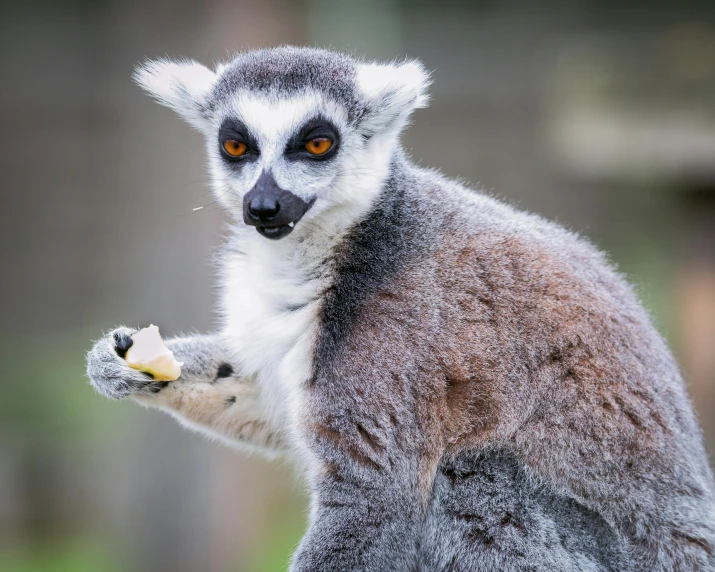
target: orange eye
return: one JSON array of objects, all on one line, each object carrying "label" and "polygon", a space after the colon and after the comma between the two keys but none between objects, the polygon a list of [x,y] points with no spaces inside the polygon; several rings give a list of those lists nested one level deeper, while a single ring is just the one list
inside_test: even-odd
[{"label": "orange eye", "polygon": [[329,150],[330,150],[333,144],[331,140],[327,138],[316,138],[306,142],[305,147],[308,152],[312,155],[321,155],[325,154]]},{"label": "orange eye", "polygon": [[245,154],[247,150],[247,146],[244,142],[232,139],[223,142],[223,148],[226,153],[231,157],[240,157]]}]

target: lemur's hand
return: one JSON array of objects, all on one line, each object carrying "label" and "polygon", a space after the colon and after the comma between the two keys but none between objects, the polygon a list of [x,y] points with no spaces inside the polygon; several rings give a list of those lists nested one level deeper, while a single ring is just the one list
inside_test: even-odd
[{"label": "lemur's hand", "polygon": [[124,356],[133,343],[131,336],[137,331],[124,327],[120,327],[96,342],[87,358],[87,373],[94,388],[101,394],[114,399],[120,399],[131,395],[156,393],[166,386],[168,382],[154,382],[152,375],[132,368],[126,363]]}]

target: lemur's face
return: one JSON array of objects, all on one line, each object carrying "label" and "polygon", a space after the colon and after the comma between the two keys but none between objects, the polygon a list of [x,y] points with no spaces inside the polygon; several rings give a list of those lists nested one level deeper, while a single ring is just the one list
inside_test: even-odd
[{"label": "lemur's face", "polygon": [[280,239],[291,234],[299,223],[354,207],[363,208],[372,201],[386,175],[398,136],[412,110],[426,105],[427,75],[417,61],[393,65],[363,64],[345,56],[319,50],[286,47],[244,54],[214,72],[194,62],[149,62],[137,71],[136,80],[161,102],[173,108],[205,134],[214,188],[218,201],[236,217],[268,239]]},{"label": "lemur's face", "polygon": [[237,93],[221,106],[213,138],[209,137],[208,149],[216,189],[221,203],[234,212],[241,212],[244,223],[253,226],[264,238],[279,239],[287,236],[304,216],[310,217],[329,205],[333,190],[341,173],[365,143],[355,128],[351,128],[345,110],[313,90],[290,96],[244,91]]}]

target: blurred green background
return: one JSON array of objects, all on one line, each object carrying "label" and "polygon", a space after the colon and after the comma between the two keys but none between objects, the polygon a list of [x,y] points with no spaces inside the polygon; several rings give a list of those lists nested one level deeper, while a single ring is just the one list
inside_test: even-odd
[{"label": "blurred green background", "polygon": [[418,57],[434,72],[432,107],[418,112],[403,141],[416,160],[472,182],[515,204],[556,219],[601,245],[631,280],[681,360],[711,453],[715,451],[715,2],[529,1],[480,2],[152,0],[75,2],[6,2],[0,6],[0,169],[2,184],[0,282],[0,569],[13,572],[236,571],[261,572],[283,570],[303,531],[307,502],[291,468],[233,451],[185,431],[169,418],[128,403],[111,403],[94,394],[84,376],[84,355],[94,339],[116,324],[159,324],[166,335],[215,327],[212,254],[221,240],[223,216],[208,193],[202,139],[168,111],[155,105],[129,81],[133,66],[146,57],[187,56],[209,64],[239,50],[288,43],[328,46],[370,58]]}]

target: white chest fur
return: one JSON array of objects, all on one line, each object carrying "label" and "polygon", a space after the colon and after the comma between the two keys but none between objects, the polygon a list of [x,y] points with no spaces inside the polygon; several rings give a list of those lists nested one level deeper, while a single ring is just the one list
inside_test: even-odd
[{"label": "white chest fur", "polygon": [[313,345],[316,333],[320,291],[326,286],[325,271],[319,266],[325,253],[314,252],[308,246],[287,240],[275,242],[260,236],[250,228],[239,237],[240,252],[230,253],[225,263],[223,305],[226,332],[244,373],[255,377],[263,395],[267,413],[278,423],[285,423],[295,402],[300,385],[310,376],[312,368]]}]

